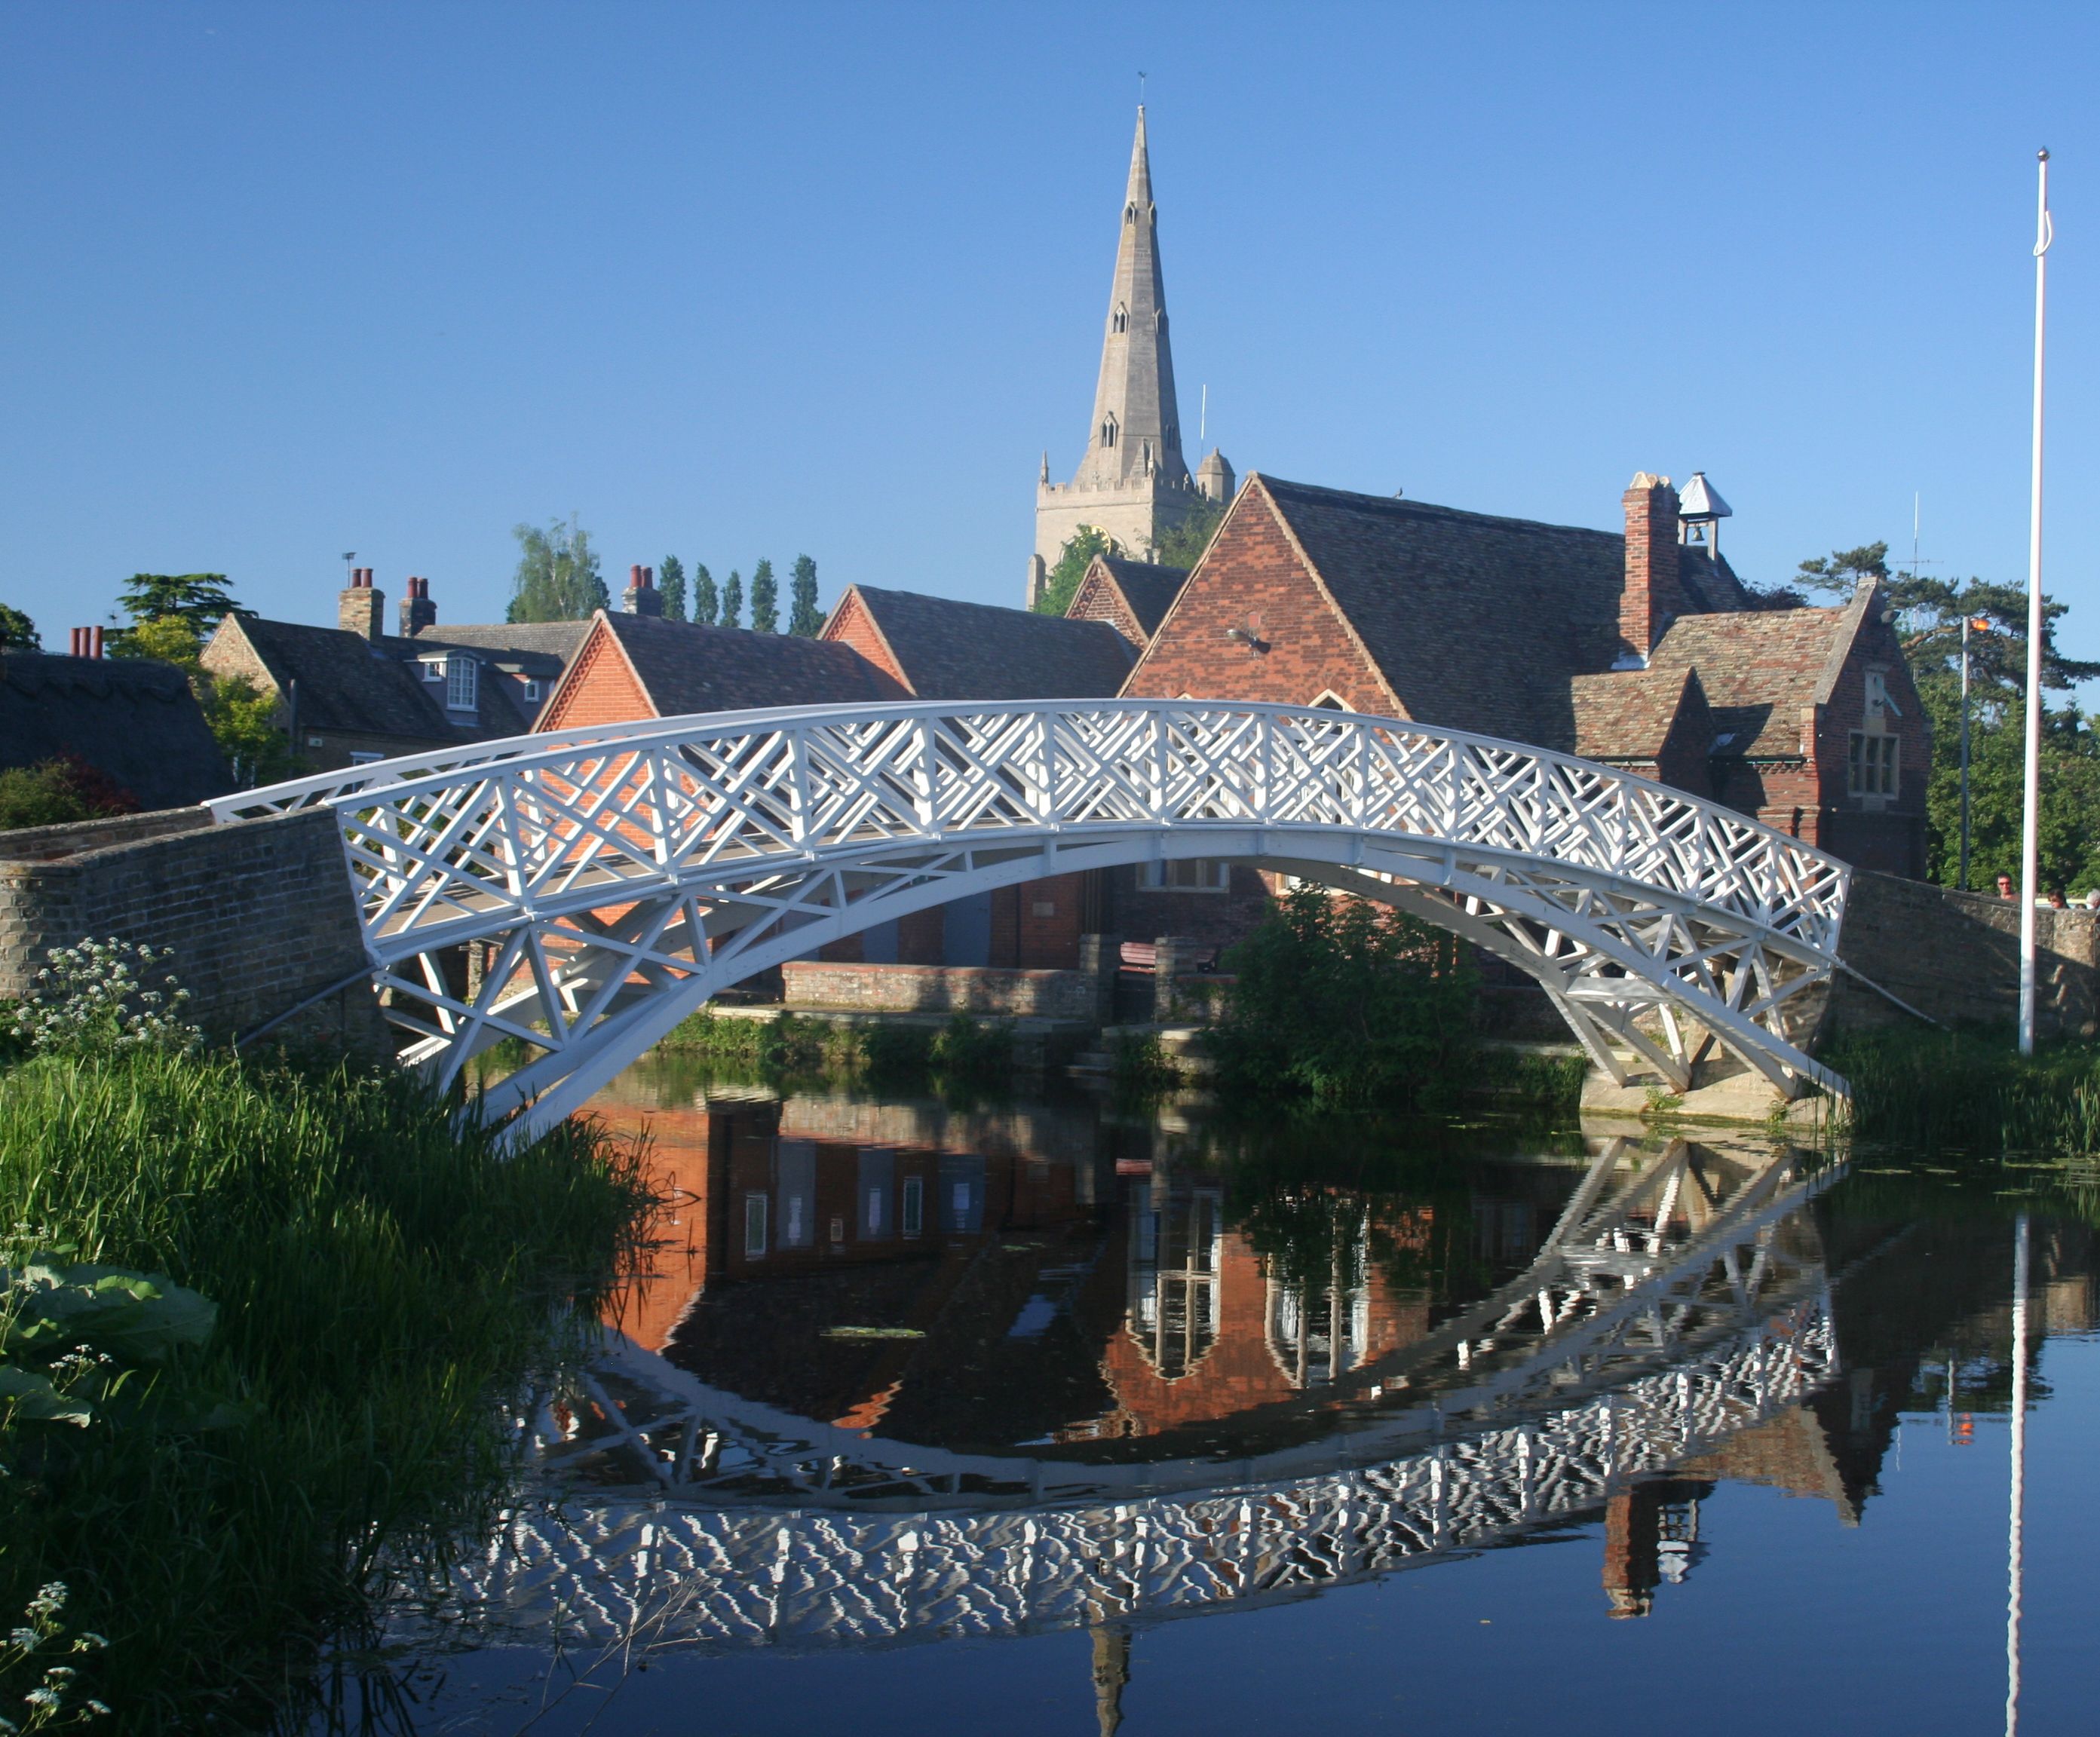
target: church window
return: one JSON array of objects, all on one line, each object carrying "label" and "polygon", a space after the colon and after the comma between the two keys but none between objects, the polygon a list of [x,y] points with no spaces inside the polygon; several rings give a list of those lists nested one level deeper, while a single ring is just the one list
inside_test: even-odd
[{"label": "church window", "polygon": [[1155,330],[1162,336],[1167,332],[1167,320],[1165,310],[1160,309],[1155,312]]},{"label": "church window", "polygon": [[1118,302],[1114,310],[1112,321],[1114,332],[1122,333],[1127,331],[1128,324],[1128,311],[1126,306]]},{"label": "church window", "polygon": [[1111,416],[1105,420],[1101,430],[1101,439],[1103,446],[1107,448],[1114,448],[1117,443],[1118,427],[1114,417]]},{"label": "church window", "polygon": [[1126,205],[1126,223],[1134,223],[1137,216],[1137,207],[1133,201]]}]

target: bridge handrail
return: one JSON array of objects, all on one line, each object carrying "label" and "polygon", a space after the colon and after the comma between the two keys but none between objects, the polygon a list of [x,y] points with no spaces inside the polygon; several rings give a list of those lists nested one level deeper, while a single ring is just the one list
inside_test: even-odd
[{"label": "bridge handrail", "polygon": [[[1701,872],[1686,875],[1677,852],[1650,853],[1636,874],[1625,863],[1600,860],[1586,827],[1574,833],[1577,848],[1561,854],[1564,838],[1544,843],[1533,854],[1610,872],[1747,914],[1788,907],[1807,925],[1795,938],[1817,953],[1833,957],[1851,874],[1841,860],[1726,806],[1612,766],[1497,737],[1374,715],[1261,702],[1095,699],[990,702],[911,701],[849,707],[827,704],[696,714],[515,737],[392,759],[234,794],[205,804],[219,823],[320,805],[351,812],[443,791],[483,774],[510,777],[546,771],[561,777],[582,757],[698,746],[779,732],[801,747],[814,730],[860,730],[892,721],[948,721],[972,731],[999,720],[1039,717],[1049,783],[1056,784],[1057,725],[1148,714],[1166,725],[1213,721],[1222,738],[1241,721],[1262,719],[1319,733],[1352,728],[1363,738],[1407,741],[1451,755],[1439,778],[1459,785],[1470,756],[1502,756],[1595,783],[1584,800],[1564,785],[1562,810],[1569,819],[1625,813],[1635,802],[1649,804],[1656,835],[1695,818],[1702,840],[1716,830],[1730,847],[1715,860],[1703,849],[1693,853]],[[1176,827],[1336,825],[1267,813],[1278,794],[1266,778],[1235,785],[1231,794],[1252,812],[1225,818],[1178,818],[1162,787],[1145,821]],[[1083,833],[1139,823],[1130,818],[1061,817],[1048,798],[1039,827]],[[928,827],[922,818],[919,835],[952,837],[977,831],[1019,831],[1015,824]],[[1742,882],[1746,856],[1767,857],[1761,890],[1753,895]],[[1450,831],[1373,827],[1404,837],[1452,837]],[[567,774],[582,784],[597,774],[595,769]],[[1520,783],[1521,765],[1507,768],[1511,786]]]}]

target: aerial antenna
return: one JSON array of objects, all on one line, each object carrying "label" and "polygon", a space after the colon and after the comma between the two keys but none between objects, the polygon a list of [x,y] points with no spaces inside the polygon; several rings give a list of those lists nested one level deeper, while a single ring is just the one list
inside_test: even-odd
[{"label": "aerial antenna", "polygon": [[354,562],[356,558],[355,551],[346,551],[342,553],[341,558],[346,564],[346,569]]}]

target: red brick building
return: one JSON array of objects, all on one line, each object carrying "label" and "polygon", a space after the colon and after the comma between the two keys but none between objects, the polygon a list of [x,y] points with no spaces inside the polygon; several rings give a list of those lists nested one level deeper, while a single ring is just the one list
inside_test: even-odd
[{"label": "red brick building", "polygon": [[1842,607],[1763,609],[1722,559],[1682,540],[1676,493],[1666,479],[1642,474],[1625,495],[1625,535],[1511,519],[1251,476],[1124,684],[1125,694],[1320,703],[1485,733],[1599,759],[1707,795],[1864,866],[1915,876],[1922,872],[1929,733],[1898,639],[1872,584]]}]

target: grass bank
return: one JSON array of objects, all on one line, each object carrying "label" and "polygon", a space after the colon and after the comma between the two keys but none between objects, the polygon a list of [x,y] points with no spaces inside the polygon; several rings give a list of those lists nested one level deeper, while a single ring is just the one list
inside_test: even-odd
[{"label": "grass bank", "polygon": [[[47,1582],[68,1589],[59,1636],[97,1630],[108,1647],[78,1657],[79,1687],[112,1709],[99,1729],[143,1732],[254,1728],[300,1704],[315,1644],[360,1611],[382,1550],[426,1540],[436,1547],[495,1497],[505,1456],[496,1404],[567,1330],[564,1305],[604,1284],[646,1202],[635,1155],[588,1126],[569,1125],[513,1159],[501,1156],[486,1131],[457,1129],[448,1104],[406,1078],[148,1050],[95,1057],[44,1056],[0,1072],[0,1214],[13,1269],[38,1253],[163,1275],[218,1306],[207,1342],[124,1378],[129,1385],[88,1424],[29,1422],[17,1405],[0,1431],[0,1628],[13,1623]],[[0,1705],[11,1710],[49,1660],[0,1657]]]},{"label": "grass bank", "polygon": [[1820,1058],[1851,1081],[1853,1095],[1849,1129],[1860,1140],[1900,1144],[1922,1151],[1961,1150],[1986,1156],[2027,1153],[2068,1156],[2100,1153],[2100,1045],[2071,1043],[2041,1047],[2032,1057],[2022,1057],[2009,1038],[1893,1028],[1885,1030],[1840,1033],[1820,1051]]},{"label": "grass bank", "polygon": [[664,1051],[712,1061],[729,1069],[783,1077],[845,1074],[865,1077],[871,1085],[899,1087],[925,1082],[985,1087],[1009,1082],[1013,1062],[1012,1033],[1004,1023],[982,1022],[960,1011],[938,1027],[915,1022],[888,1021],[853,1026],[803,1016],[786,1010],[767,1020],[721,1016],[705,1007],[677,1026],[658,1046]]}]

